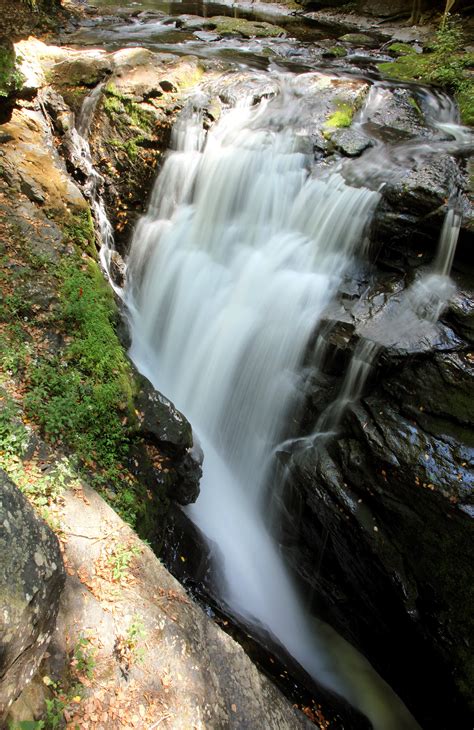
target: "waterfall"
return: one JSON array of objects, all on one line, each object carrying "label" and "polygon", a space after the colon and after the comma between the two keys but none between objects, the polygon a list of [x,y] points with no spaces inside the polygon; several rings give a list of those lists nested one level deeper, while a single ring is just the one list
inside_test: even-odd
[{"label": "waterfall", "polygon": [[113,229],[106,212],[105,205],[100,193],[104,183],[103,177],[98,173],[93,164],[89,141],[90,130],[94,116],[105,82],[101,82],[84,99],[74,127],[70,133],[72,163],[85,174],[86,180],[83,191],[90,202],[96,225],[98,235],[101,246],[99,255],[102,266],[113,288],[119,293],[119,289],[114,283],[110,274],[110,266],[114,243]]},{"label": "waterfall", "polygon": [[299,368],[310,337],[324,309],[367,246],[366,230],[380,197],[376,191],[348,186],[338,173],[319,177],[313,173],[312,151],[291,86],[283,83],[282,93],[254,104],[254,94],[240,99],[205,136],[199,104],[191,103],[175,125],[171,148],[155,186],[148,211],[137,225],[130,251],[125,297],[131,316],[132,340],[131,355],[140,370],[186,414],[198,435],[205,454],[200,498],[186,511],[206,537],[213,552],[221,599],[234,614],[273,636],[315,679],[346,697],[370,716],[375,727],[384,730],[418,727],[400,703],[394,710],[395,697],[382,681],[360,679],[374,671],[342,638],[328,640],[328,627],[309,618],[267,523],[269,475],[275,445],[285,436],[285,426],[297,400]]}]

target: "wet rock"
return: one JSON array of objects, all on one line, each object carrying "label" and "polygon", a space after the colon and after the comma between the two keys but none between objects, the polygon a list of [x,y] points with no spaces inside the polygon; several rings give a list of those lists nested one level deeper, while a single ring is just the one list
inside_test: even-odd
[{"label": "wet rock", "polygon": [[176,27],[177,27],[183,30],[200,31],[207,30],[215,28],[215,24],[214,24],[212,19],[202,18],[198,16],[187,15],[183,15],[176,18]]},{"label": "wet rock", "polygon": [[[347,365],[361,329],[374,335],[378,318],[392,346],[383,348],[365,386],[369,395],[348,410],[338,435],[333,438],[302,440],[284,460],[289,478],[286,495],[288,509],[301,515],[296,532],[289,523],[283,533],[290,562],[316,592],[319,613],[335,622],[341,633],[368,653],[369,658],[415,711],[423,727],[443,729],[454,715],[460,727],[469,727],[470,697],[466,690],[473,680],[468,648],[474,637],[472,618],[466,608],[471,602],[474,575],[471,533],[474,501],[474,444],[472,415],[473,371],[472,358],[461,337],[441,323],[423,332],[402,333],[400,341],[386,313],[405,291],[404,280],[396,275],[383,275],[368,290],[363,301],[343,298],[345,315],[337,322],[326,322],[324,358],[306,384],[309,392],[302,424],[311,433],[319,415],[340,391]],[[433,689],[444,694],[442,715],[430,708]],[[469,307],[464,294],[453,311],[466,318]],[[406,666],[406,654],[414,658],[411,667]],[[465,552],[460,545],[471,544]],[[370,564],[370,575],[363,569]]]},{"label": "wet rock", "polygon": [[220,37],[218,33],[210,31],[197,31],[192,34],[201,41],[212,42],[220,40]]},{"label": "wet rock", "polygon": [[110,262],[110,275],[114,283],[120,287],[123,287],[125,282],[126,269],[126,265],[122,257],[118,252],[114,250],[111,255]]},{"label": "wet rock", "polygon": [[368,147],[372,146],[371,140],[364,134],[353,129],[337,129],[331,135],[331,141],[335,148],[342,153],[350,157],[356,157],[361,155]]},{"label": "wet rock", "polygon": [[165,444],[180,449],[191,448],[193,443],[191,426],[184,416],[177,410],[173,404],[154,388],[150,382],[143,376],[139,376],[139,393],[135,401],[136,407],[139,412],[138,415],[140,430],[146,435],[153,438],[156,442]]},{"label": "wet rock", "polygon": [[110,220],[114,229],[116,246],[122,254],[128,244],[137,218],[145,209],[148,200],[143,190],[150,190],[156,174],[156,169],[168,148],[173,122],[182,106],[183,93],[201,81],[205,71],[201,63],[191,58],[177,60],[173,57],[166,59],[145,49],[126,49],[110,54],[116,71],[103,88],[103,93],[96,108],[90,134],[90,144],[93,160],[104,181],[104,197]]},{"label": "wet rock", "polygon": [[360,46],[368,48],[374,48],[378,47],[379,43],[375,39],[368,35],[361,33],[348,33],[339,37],[339,41],[343,42],[352,46]]},{"label": "wet rock", "polygon": [[[185,417],[170,401],[157,391],[145,377],[137,374],[136,378],[139,391],[135,399],[135,404],[139,431],[143,436],[150,463],[155,465],[156,477],[167,489],[169,497],[184,505],[195,501],[199,494],[199,483],[202,473],[201,467],[203,456],[200,446],[194,442],[191,426]],[[162,480],[163,465],[158,459],[158,453],[165,456],[165,475],[172,469],[174,478]]]},{"label": "wet rock", "polygon": [[474,343],[474,296],[470,290],[458,290],[451,298],[445,318],[452,324],[456,331],[470,343]]},{"label": "wet rock", "polygon": [[261,21],[253,21],[225,16],[214,16],[209,19],[209,28],[216,31],[221,37],[232,36],[245,38],[286,37],[286,31],[282,28],[274,24]]},{"label": "wet rock", "polygon": [[4,472],[0,470],[0,523],[2,527],[0,538],[0,720],[2,725],[9,707],[36,672],[47,648],[53,632],[61,595],[65,580],[65,573],[57,539],[47,525],[35,513],[25,498]]},{"label": "wet rock", "polygon": [[410,90],[401,88],[395,89],[378,89],[377,90],[377,104],[370,109],[370,120],[371,124],[386,130],[395,130],[404,134],[398,139],[421,136],[430,137],[434,134],[426,125]]},{"label": "wet rock", "polygon": [[328,7],[341,7],[347,4],[348,0],[297,0],[297,2],[305,7],[316,9],[319,7],[323,8]]},{"label": "wet rock", "polygon": [[459,169],[454,159],[446,155],[440,155],[427,162],[420,163],[415,169],[407,170],[402,179],[396,179],[393,183],[389,182],[384,192],[384,198],[396,208],[406,210],[417,210],[419,215],[434,213],[438,208],[441,216],[444,214],[446,202],[456,185],[461,185]]},{"label": "wet rock", "polygon": [[50,82],[57,86],[85,86],[91,88],[95,86],[106,76],[111,72],[112,68],[111,58],[104,52],[96,51],[94,55],[90,53],[74,58],[66,58],[60,61],[53,66],[50,72]]}]

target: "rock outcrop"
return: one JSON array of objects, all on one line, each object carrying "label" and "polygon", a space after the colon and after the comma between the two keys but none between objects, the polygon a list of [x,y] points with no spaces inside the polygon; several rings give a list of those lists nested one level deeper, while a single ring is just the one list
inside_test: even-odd
[{"label": "rock outcrop", "polygon": [[38,669],[54,631],[62,592],[65,581],[65,572],[57,538],[47,524],[37,516],[24,496],[4,472],[0,470],[0,701],[0,722],[2,726],[9,708]]},{"label": "rock outcrop", "polygon": [[[319,330],[325,355],[313,372],[310,355],[307,365],[309,390],[301,422],[302,434],[313,434],[292,452],[281,456],[288,474],[286,497],[289,511],[301,515],[295,530],[289,523],[283,536],[289,558],[298,573],[314,589],[316,610],[335,623],[344,636],[363,648],[375,666],[417,713],[423,727],[443,729],[453,722],[460,728],[469,728],[472,708],[469,688],[474,680],[471,657],[474,628],[469,608],[472,604],[474,579],[473,526],[474,511],[473,474],[474,458],[473,409],[472,297],[474,274],[468,252],[472,246],[469,218],[465,219],[452,275],[457,291],[436,325],[431,319],[404,319],[404,309],[414,287],[431,271],[450,190],[457,187],[462,205],[470,208],[469,188],[462,166],[447,154],[435,160],[414,162],[402,179],[396,177],[386,185],[371,237],[378,258],[341,291],[339,304],[331,305]],[[374,341],[378,348],[362,399],[348,406],[336,436],[315,440],[314,431],[319,416],[336,398],[360,340]],[[433,141],[437,133],[411,116],[404,91],[393,96],[399,100],[397,113],[381,105],[376,125]],[[443,298],[442,281],[433,293],[428,308]],[[434,693],[443,698],[434,709],[432,702]]]},{"label": "rock outcrop", "polygon": [[[155,478],[158,482],[164,479],[168,496],[180,504],[185,505],[194,502],[199,494],[199,482],[202,475],[201,467],[203,455],[199,445],[194,443],[191,426],[182,413],[164,396],[153,388],[152,384],[143,376],[137,374],[138,393],[135,402],[139,433],[143,436],[145,447]],[[170,479],[165,476],[169,474],[173,475]]]},{"label": "rock outcrop", "polygon": [[[269,728],[283,730],[314,727],[310,721],[287,701],[269,680],[258,671],[238,644],[209,619],[201,608],[190,599],[176,580],[168,573],[154,554],[98,495],[84,484],[63,494],[58,515],[65,543],[66,585],[61,601],[57,627],[42,674],[50,679],[49,688],[41,680],[12,709],[11,720],[31,719],[31,696],[54,697],[54,685],[60,681],[70,722],[79,724],[91,716],[107,730],[114,730],[120,722],[130,720],[131,726],[149,727],[154,723],[174,730],[196,728]],[[124,554],[130,557],[117,572],[113,569]],[[68,689],[67,677],[72,679],[72,690]]]}]

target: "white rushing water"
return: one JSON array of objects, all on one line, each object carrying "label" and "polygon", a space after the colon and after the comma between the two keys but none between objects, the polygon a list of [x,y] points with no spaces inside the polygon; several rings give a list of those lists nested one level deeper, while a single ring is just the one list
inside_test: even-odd
[{"label": "white rushing water", "polygon": [[[397,730],[418,727],[383,681],[374,679],[370,665],[341,638],[328,640],[328,627],[315,628],[315,622],[309,618],[267,525],[267,479],[275,446],[285,433],[285,424],[297,400],[298,369],[319,317],[353,264],[365,252],[367,227],[380,197],[376,192],[348,186],[337,173],[318,179],[311,174],[313,149],[301,125],[297,102],[293,104],[291,82],[283,81],[284,93],[252,105],[250,96],[228,111],[205,137],[199,110],[183,114],[174,131],[172,147],[156,183],[148,212],[138,223],[131,246],[126,297],[132,320],[132,357],[140,370],[186,414],[198,435],[205,455],[200,498],[186,510],[213,546],[221,597],[235,614],[270,633],[318,681],[340,693],[368,714],[379,730]],[[327,648],[328,643],[339,646],[334,656]]]},{"label": "white rushing water", "polygon": [[70,133],[72,161],[85,175],[86,180],[83,190],[90,202],[94,217],[98,236],[101,246],[99,255],[101,263],[111,285],[117,293],[120,293],[119,287],[115,285],[110,274],[111,257],[114,249],[114,240],[113,229],[106,212],[105,205],[101,195],[104,180],[94,167],[89,142],[89,135],[95,112],[106,82],[102,82],[97,85],[84,99],[74,127]]}]

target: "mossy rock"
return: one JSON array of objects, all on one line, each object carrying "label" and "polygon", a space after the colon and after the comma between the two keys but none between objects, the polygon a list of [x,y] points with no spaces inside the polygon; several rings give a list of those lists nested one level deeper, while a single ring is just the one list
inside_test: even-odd
[{"label": "mossy rock", "polygon": [[91,88],[97,85],[111,70],[111,60],[105,56],[90,57],[86,56],[82,58],[68,59],[55,64],[48,75],[48,80],[55,85],[61,87],[87,87]]},{"label": "mossy rock", "polygon": [[266,22],[256,21],[251,21],[239,18],[234,18],[223,16],[214,16],[208,20],[216,31],[222,36],[233,36],[247,38],[261,38],[282,37],[286,37],[286,31],[281,27]]},{"label": "mossy rock", "polygon": [[399,57],[394,61],[381,63],[377,65],[380,72],[386,77],[403,81],[417,81],[436,84],[443,86],[449,91],[453,92],[458,103],[462,122],[468,125],[474,125],[474,82],[471,76],[464,71],[473,60],[473,54],[461,53],[453,55],[449,61],[442,64],[435,53],[427,53],[419,54],[413,52]]},{"label": "mossy rock", "polygon": [[353,46],[360,46],[370,48],[376,48],[379,44],[373,38],[368,35],[361,33],[347,33],[340,37],[339,40],[345,43],[349,44]]},{"label": "mossy rock", "polygon": [[388,50],[389,54],[395,57],[405,56],[411,54],[416,53],[416,50],[410,45],[405,43],[397,42],[390,45],[387,50]]},{"label": "mossy rock", "polygon": [[336,45],[324,51],[323,57],[328,58],[344,58],[347,54],[347,50],[341,45]]},{"label": "mossy rock", "polygon": [[325,131],[325,137],[332,130],[351,127],[354,113],[354,107],[350,104],[346,102],[339,102],[335,111],[329,116],[324,125]]}]

